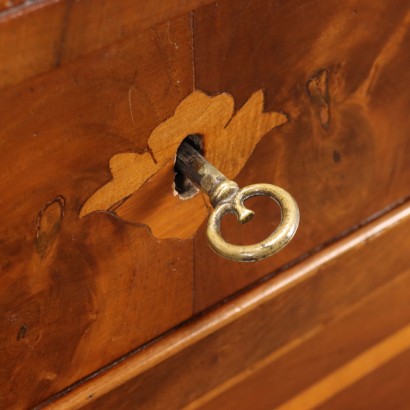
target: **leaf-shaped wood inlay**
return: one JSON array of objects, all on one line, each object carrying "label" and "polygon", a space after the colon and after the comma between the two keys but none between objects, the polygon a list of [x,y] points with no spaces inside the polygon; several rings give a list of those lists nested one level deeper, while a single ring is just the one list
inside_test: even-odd
[{"label": "leaf-shaped wood inlay", "polygon": [[265,134],[274,128],[285,123],[287,119],[285,115],[277,112],[263,112],[263,91],[259,90],[252,95],[239,111],[234,114],[234,100],[230,94],[224,93],[214,96],[209,96],[200,91],[195,91],[185,98],[177,107],[174,115],[156,127],[148,139],[149,151],[142,154],[132,153],[122,153],[114,155],[109,162],[113,179],[93,194],[84,205],[80,213],[81,217],[95,211],[103,211],[115,209],[116,214],[126,221],[148,225],[154,236],[160,239],[171,238],[185,239],[191,237],[199,227],[208,213],[206,195],[199,194],[190,199],[183,200],[175,194],[173,187],[175,157],[178,146],[185,137],[192,134],[202,135],[206,158],[229,178],[234,179],[242,169],[257,144]]}]

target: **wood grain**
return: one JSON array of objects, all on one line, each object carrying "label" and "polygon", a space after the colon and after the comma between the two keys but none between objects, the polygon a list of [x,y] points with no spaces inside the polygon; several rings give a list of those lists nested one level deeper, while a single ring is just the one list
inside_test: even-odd
[{"label": "wood grain", "polygon": [[[5,19],[1,18],[2,14],[0,12],[0,88],[14,85],[19,83],[25,79],[51,70],[57,66],[59,45],[61,41],[63,27],[67,10],[67,1],[54,3],[38,11],[37,4],[33,5],[34,8],[32,13],[24,13],[17,18]],[[4,13],[8,13],[7,9]]]},{"label": "wood grain", "polygon": [[[140,409],[181,408],[190,404],[195,408],[208,402],[213,409],[224,403],[232,404],[233,408],[245,408],[250,399],[254,409],[265,402],[284,401],[383,340],[409,324],[408,293],[410,282],[407,235],[410,224],[410,207],[407,205],[360,230],[283,274],[232,300],[218,309],[203,316],[132,356],[126,361],[98,375],[57,400],[48,404],[47,408],[64,409],[81,408],[88,402],[87,408],[128,408],[136,403]],[[269,370],[271,379],[251,385],[252,377]],[[234,390],[228,401],[222,399],[213,407],[210,398],[216,400],[222,393],[229,394],[229,387]],[[257,392],[259,384],[262,394],[243,397],[240,390]],[[234,380],[245,371],[245,377]],[[216,397],[211,394],[216,390]]]},{"label": "wood grain", "polygon": [[[406,0],[381,1],[257,0],[119,2],[112,0],[82,2],[50,0],[5,9],[0,15],[0,159],[0,207],[0,318],[0,408],[28,408],[116,361],[199,312],[303,259],[385,209],[409,197],[410,178],[409,157],[410,53],[409,6]],[[264,112],[287,114],[290,123],[269,132],[259,143],[237,179],[240,186],[262,181],[277,184],[291,192],[300,204],[302,219],[298,234],[286,250],[271,260],[245,266],[223,261],[209,250],[202,226],[194,240],[157,240],[145,226],[125,222],[110,212],[99,212],[78,218],[81,208],[90,196],[111,179],[108,162],[116,153],[148,153],[147,141],[155,128],[173,115],[180,102],[197,89],[214,96],[224,92],[232,96],[237,113],[257,90],[264,90]],[[191,403],[281,347],[305,337],[319,323],[326,322],[406,270],[407,234],[401,233],[385,235],[386,243],[349,253],[343,246],[312,262],[277,276],[281,288],[296,288],[300,278],[311,275],[317,279],[303,280],[297,291],[275,294],[275,327],[265,334],[270,322],[255,329],[250,323],[263,308],[246,298],[242,305],[233,305],[174,334],[173,344],[158,345],[163,351],[152,356],[148,348],[138,365],[128,360],[126,377],[120,372],[98,389],[97,397],[137,376],[137,388],[130,380],[130,400],[137,396],[147,407],[152,393],[153,403],[179,406],[181,397]],[[226,224],[226,234],[239,242],[252,241],[274,226],[278,210],[259,200],[254,206],[261,223],[241,230],[234,224]],[[210,351],[202,358],[200,349],[190,360],[190,350],[177,357],[174,342],[180,350],[207,335]],[[169,187],[171,168],[164,168],[152,185],[146,184],[144,193],[154,198],[154,188]],[[332,258],[350,260],[351,272],[340,266],[326,276],[315,269]],[[193,211],[189,220],[165,209],[161,228],[170,220],[181,225],[197,224]],[[242,353],[229,347],[242,342],[245,330],[267,343],[261,346],[250,343]],[[140,210],[147,217],[162,206],[161,200],[143,203]],[[247,327],[235,327],[233,321],[255,308]],[[217,336],[216,329],[230,322],[230,340]],[[260,286],[252,300],[261,300],[274,290]],[[138,371],[142,379],[155,381],[145,393],[139,389]],[[183,383],[186,395],[176,397],[174,381]],[[131,198],[120,207],[124,213],[133,212]],[[173,354],[176,361],[162,367],[161,360]],[[188,364],[193,372],[182,373],[179,359]],[[163,399],[152,387],[164,383]],[[355,245],[374,236],[354,236]],[[199,356],[206,379],[197,374]],[[88,396],[78,396],[73,402],[83,405]],[[160,377],[150,368],[157,363]],[[218,372],[210,365],[219,361]]]},{"label": "wood grain", "polygon": [[[383,1],[350,0],[342,3],[335,1],[319,2],[314,0],[266,1],[225,0],[196,10],[194,16],[195,86],[208,93],[230,92],[239,108],[254,89],[264,89],[266,111],[284,110],[290,121],[279,129],[275,129],[261,141],[237,179],[241,186],[259,182],[271,183],[283,187],[294,196],[300,206],[301,220],[297,235],[279,255],[257,263],[233,265],[209,251],[203,224],[195,239],[195,310],[199,312],[257,279],[280,268],[311,249],[326,242],[394,202],[410,195],[410,141],[408,134],[410,119],[407,108],[410,104],[410,29],[410,7],[408,1],[398,0],[388,4]],[[260,223],[241,225],[234,221],[226,226],[225,236],[240,244],[258,242],[274,227],[277,219],[277,210],[265,200],[254,204],[253,210],[260,215]]]},{"label": "wood grain", "polygon": [[[85,1],[65,0],[38,0],[34,2],[18,0],[3,0],[0,4],[0,71],[0,88],[7,87],[65,65],[82,57],[116,43],[136,36],[143,31],[182,15],[213,0],[153,0],[149,1],[137,0],[89,0]],[[168,40],[178,45],[179,38],[168,37]],[[172,36],[172,27],[171,31],[167,35]]]},{"label": "wood grain", "polygon": [[[172,114],[179,102],[192,91],[192,58],[190,18],[186,16],[136,36],[122,44],[47,75],[3,91],[0,97],[1,139],[1,172],[0,259],[1,263],[0,292],[0,363],[0,408],[28,408],[82,378],[115,360],[191,316],[193,301],[193,252],[192,243],[173,240],[158,241],[143,227],[124,223],[110,213],[101,212],[82,219],[78,216],[82,205],[93,192],[110,179],[108,161],[117,152],[143,152],[152,129]],[[180,45],[178,49],[167,40],[171,35]],[[132,92],[132,107],[129,101],[130,88]]]}]

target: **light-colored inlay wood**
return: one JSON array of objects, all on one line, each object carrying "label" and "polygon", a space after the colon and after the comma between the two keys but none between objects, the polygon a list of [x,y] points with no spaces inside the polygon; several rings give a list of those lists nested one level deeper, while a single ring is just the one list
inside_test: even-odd
[{"label": "light-colored inlay wood", "polygon": [[[234,114],[234,100],[230,94],[224,93],[211,97],[200,91],[195,91],[185,98],[176,109],[173,116],[156,127],[147,141],[147,151],[141,154],[135,153],[122,153],[114,155],[110,161],[110,168],[113,178],[89,198],[81,210],[81,217],[95,211],[105,211],[114,209],[118,216],[130,222],[147,224],[156,238],[160,239],[171,238],[185,239],[191,237],[199,227],[207,215],[207,200],[201,194],[187,200],[183,200],[177,196],[173,188],[175,154],[179,145],[184,138],[192,134],[202,135],[206,158],[230,179],[235,178],[244,166],[257,144],[267,132],[287,121],[286,115],[276,112],[263,112],[264,97],[263,91],[259,90],[250,96],[247,102]],[[126,203],[121,202],[128,197]]]},{"label": "light-colored inlay wood", "polygon": [[327,376],[303,391],[290,400],[281,405],[277,410],[287,410],[312,409],[323,403],[338,393],[405,351],[410,348],[410,325],[408,325],[386,338],[352,360],[334,371]]}]

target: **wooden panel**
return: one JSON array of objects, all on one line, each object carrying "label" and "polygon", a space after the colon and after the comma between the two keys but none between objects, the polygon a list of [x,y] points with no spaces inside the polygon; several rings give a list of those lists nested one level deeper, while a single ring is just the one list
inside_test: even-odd
[{"label": "wooden panel", "polygon": [[[172,240],[156,241],[145,227],[124,223],[105,211],[80,219],[79,214],[82,205],[95,190],[110,178],[108,160],[116,152],[145,151],[147,138],[155,126],[172,114],[179,101],[192,91],[192,59],[190,18],[186,16],[134,37],[130,40],[51,74],[3,91],[0,97],[0,117],[2,121],[0,144],[1,159],[0,186],[2,212],[0,216],[0,313],[1,389],[0,408],[27,408],[114,360],[192,315],[192,243]],[[170,36],[181,45],[177,48],[168,40]]]},{"label": "wooden panel", "polygon": [[[55,401],[49,403],[48,408],[65,409],[82,407],[104,409],[137,407],[143,409],[178,409],[190,404],[194,408],[225,392],[242,382],[247,386],[246,379],[270,366],[279,382],[261,386],[270,389],[274,386],[280,400],[285,401],[326,374],[338,368],[364,351],[403,330],[410,322],[408,293],[410,286],[410,261],[407,254],[410,223],[410,206],[407,205],[326,249],[299,265],[176,331],[132,356],[122,363],[98,375]],[[238,394],[235,408],[240,408],[242,397]],[[312,372],[300,370],[309,365]],[[270,399],[275,400],[277,395],[270,395]],[[252,395],[255,406],[257,396]]]},{"label": "wooden panel", "polygon": [[[301,221],[298,233],[290,245],[276,257],[254,264],[233,264],[213,254],[206,243],[205,226],[197,233],[195,244],[195,309],[200,311],[268,273],[272,272],[313,248],[326,242],[390,204],[410,195],[410,140],[408,136],[410,96],[410,3],[406,0],[396,0],[392,2],[356,0],[343,1],[289,0],[271,2],[262,0],[226,0],[195,10],[194,18],[195,86],[208,93],[231,92],[238,109],[254,90],[265,89],[265,111],[283,111],[290,120],[280,128],[272,131],[261,141],[237,180],[242,186],[263,181],[281,186],[294,195],[300,206]],[[268,208],[266,200],[255,204],[255,211],[263,215],[260,222],[247,227],[234,223],[227,227],[227,236],[240,243],[261,240],[275,225],[275,207]]]},{"label": "wooden panel", "polygon": [[50,71],[78,58],[127,38],[134,36],[142,31],[181,15],[203,4],[209,3],[214,0],[154,0],[148,1],[136,0],[85,0],[81,1],[67,0],[38,0],[34,3],[30,1],[16,0],[12,1],[0,1],[0,82],[0,88],[16,84],[28,78]]}]

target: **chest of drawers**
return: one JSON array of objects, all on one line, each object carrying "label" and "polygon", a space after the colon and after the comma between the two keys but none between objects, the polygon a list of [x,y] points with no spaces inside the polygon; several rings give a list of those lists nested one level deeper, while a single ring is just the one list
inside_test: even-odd
[{"label": "chest of drawers", "polygon": [[[0,2],[0,157],[1,161],[0,288],[1,335],[0,408],[37,408],[156,409],[203,408],[216,409],[407,408],[410,355],[410,241],[410,135],[410,9],[407,1],[229,0],[153,1],[56,1]],[[289,246],[275,256],[256,263],[236,263],[220,257],[208,247],[205,230],[209,204],[201,193],[184,200],[175,194],[173,160],[180,139],[195,132],[203,137],[205,155],[241,186],[262,182],[282,186],[298,200],[301,217],[299,229]],[[242,226],[231,219],[224,226],[225,237],[238,243],[254,243],[270,233],[278,223],[278,209],[262,197],[249,201],[256,219]]]}]

